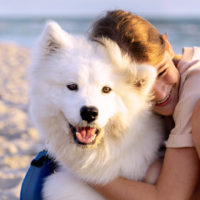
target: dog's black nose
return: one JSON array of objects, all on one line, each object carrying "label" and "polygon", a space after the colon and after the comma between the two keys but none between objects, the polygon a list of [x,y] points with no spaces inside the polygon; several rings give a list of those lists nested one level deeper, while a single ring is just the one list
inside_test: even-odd
[{"label": "dog's black nose", "polygon": [[98,110],[97,108],[92,106],[88,107],[87,106],[83,106],[80,111],[81,118],[89,123],[97,119],[98,114]]}]

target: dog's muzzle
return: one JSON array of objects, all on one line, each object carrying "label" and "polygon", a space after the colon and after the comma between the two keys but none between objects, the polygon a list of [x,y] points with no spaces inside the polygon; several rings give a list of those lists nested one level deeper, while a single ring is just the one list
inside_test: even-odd
[{"label": "dog's muzzle", "polygon": [[84,127],[75,127],[70,124],[69,125],[70,129],[73,135],[74,139],[77,144],[86,145],[90,145],[95,144],[97,135],[99,134],[99,129],[92,127],[88,126]]}]

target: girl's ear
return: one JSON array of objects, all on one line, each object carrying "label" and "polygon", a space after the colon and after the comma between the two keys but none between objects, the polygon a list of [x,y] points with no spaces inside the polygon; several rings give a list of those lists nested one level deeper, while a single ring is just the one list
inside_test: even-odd
[{"label": "girl's ear", "polygon": [[174,55],[175,55],[171,45],[169,41],[168,42],[167,34],[162,34],[162,37],[165,42],[166,46],[167,47],[165,47],[167,52],[168,52],[170,56],[174,57]]}]

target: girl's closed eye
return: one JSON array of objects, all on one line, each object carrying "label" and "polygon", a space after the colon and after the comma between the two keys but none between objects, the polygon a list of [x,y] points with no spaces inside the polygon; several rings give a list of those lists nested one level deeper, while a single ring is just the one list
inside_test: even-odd
[{"label": "girl's closed eye", "polygon": [[165,68],[165,69],[158,73],[157,77],[162,77],[160,76],[164,75],[167,70],[167,68]]}]

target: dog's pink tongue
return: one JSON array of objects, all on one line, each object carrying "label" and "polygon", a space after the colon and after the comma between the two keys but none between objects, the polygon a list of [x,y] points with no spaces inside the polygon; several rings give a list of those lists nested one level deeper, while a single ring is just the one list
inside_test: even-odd
[{"label": "dog's pink tongue", "polygon": [[95,133],[96,129],[95,128],[87,127],[81,127],[77,129],[76,136],[79,142],[87,144],[91,143],[95,138]]}]

